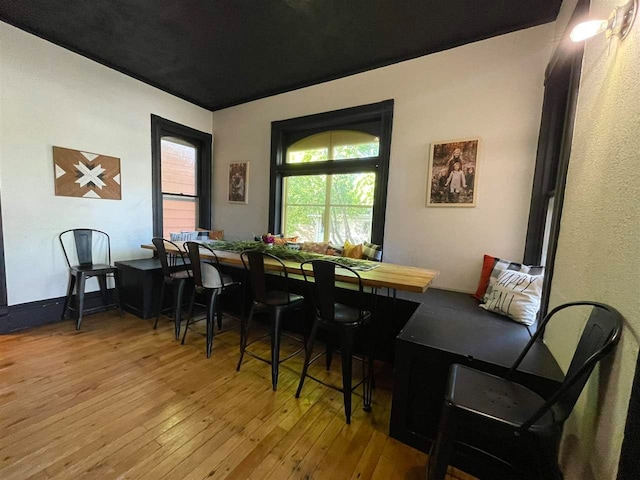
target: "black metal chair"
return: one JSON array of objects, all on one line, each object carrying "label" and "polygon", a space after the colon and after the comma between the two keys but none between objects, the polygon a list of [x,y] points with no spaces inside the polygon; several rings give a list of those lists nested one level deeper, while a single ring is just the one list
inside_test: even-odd
[{"label": "black metal chair", "polygon": [[[185,343],[186,336],[192,321],[196,295],[210,295],[207,305],[206,316],[206,345],[207,358],[211,357],[214,335],[214,325],[216,317],[218,321],[218,329],[222,330],[222,310],[220,297],[232,289],[236,289],[243,284],[236,282],[228,275],[220,273],[218,258],[214,251],[207,246],[196,242],[184,242],[193,275],[194,287],[191,298],[188,317],[181,343]],[[201,251],[207,254],[210,259],[206,260],[201,259]]]},{"label": "black metal chair", "polygon": [[[68,309],[73,309],[70,305],[74,290],[76,286],[76,306],[77,318],[76,329],[80,329],[84,312],[85,292],[85,284],[87,279],[93,277],[97,278],[102,295],[104,305],[101,309],[112,307],[117,307],[121,318],[123,315],[120,300],[119,281],[117,268],[111,264],[110,240],[109,235],[102,231],[91,229],[73,229],[62,232],[59,236],[59,240],[62,247],[69,270],[69,281],[61,318],[64,320]],[[107,279],[110,275],[114,278],[115,294],[115,302],[110,304],[108,300]],[[85,313],[92,313],[99,309],[92,309]]]},{"label": "black metal chair", "polygon": [[[151,240],[156,250],[161,264],[163,275],[163,280],[160,293],[158,300],[157,316],[153,328],[156,329],[160,318],[167,309],[173,311],[173,316],[175,335],[175,339],[179,341],[182,316],[183,294],[186,284],[193,284],[191,273],[182,251],[178,245],[168,240],[158,237],[156,237]],[[163,304],[166,285],[173,287],[174,293],[172,304],[169,308],[163,309]]]},{"label": "black metal chair", "polygon": [[[540,326],[514,364],[503,378],[456,364],[452,365],[437,438],[432,450],[427,468],[427,480],[444,480],[456,440],[469,442],[469,437],[482,436],[509,453],[509,462],[501,459],[525,478],[562,479],[557,462],[559,445],[564,422],[568,417],[597,362],[614,349],[620,338],[622,327],[622,316],[610,306],[593,302],[582,301],[561,305],[552,310],[542,321]],[[537,341],[550,319],[561,310],[580,306],[593,306],[583,331],[564,381],[560,388],[546,401],[531,390],[510,380],[533,344]],[[495,459],[495,446],[488,452],[480,445],[472,444],[472,448],[491,455]]]},{"label": "black metal chair", "polygon": [[[360,275],[354,270],[333,261],[323,260],[310,260],[301,265],[304,278],[310,289],[315,309],[314,320],[306,349],[305,361],[295,398],[299,398],[306,376],[343,393],[344,408],[347,425],[351,419],[351,398],[353,390],[363,384],[363,410],[371,412],[371,399],[373,364],[369,342],[365,341],[369,351],[362,356],[363,377],[362,381],[352,387],[352,363],[353,359],[355,335],[363,331],[363,327],[369,324],[372,314],[364,309],[366,300]],[[319,328],[339,335],[342,363],[342,388],[328,384],[308,374],[308,367],[324,354],[322,352],[312,359],[313,345]],[[348,275],[356,277],[358,281],[360,306],[357,308],[336,302],[336,269],[340,269],[342,275]],[[332,349],[327,347],[327,370],[330,366]],[[304,268],[309,265],[312,267],[313,279],[310,278],[311,272]]]},{"label": "black metal chair", "polygon": [[[288,275],[284,263],[276,257],[270,254],[256,250],[249,250],[241,253],[241,259],[249,278],[253,293],[253,299],[251,309],[247,320],[243,319],[241,327],[241,335],[240,356],[237,368],[239,372],[245,353],[257,359],[265,362],[271,365],[272,383],[273,391],[277,390],[279,368],[279,364],[291,358],[300,352],[302,348],[280,360],[280,343],[281,335],[287,335],[282,332],[282,322],[285,313],[291,310],[303,308],[304,297],[289,292]],[[270,317],[270,333],[248,342],[251,323],[255,312],[260,309],[268,310]],[[284,277],[284,290],[268,290],[267,285],[264,262],[265,258],[274,262],[279,272]],[[247,346],[269,335],[271,339],[271,356],[270,360],[261,357],[248,350]],[[300,339],[289,336],[296,340]]]}]

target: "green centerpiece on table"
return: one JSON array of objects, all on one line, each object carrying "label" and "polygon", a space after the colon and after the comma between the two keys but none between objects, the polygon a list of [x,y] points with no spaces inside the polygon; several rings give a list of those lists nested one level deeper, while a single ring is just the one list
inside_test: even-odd
[{"label": "green centerpiece on table", "polygon": [[350,258],[334,256],[329,256],[305,251],[295,250],[285,246],[276,246],[272,244],[266,244],[260,241],[216,241],[205,243],[214,250],[237,252],[239,253],[246,250],[258,250],[273,255],[282,260],[300,262],[316,259],[329,259],[335,262],[348,267],[363,271],[370,270],[379,266],[374,262]]}]

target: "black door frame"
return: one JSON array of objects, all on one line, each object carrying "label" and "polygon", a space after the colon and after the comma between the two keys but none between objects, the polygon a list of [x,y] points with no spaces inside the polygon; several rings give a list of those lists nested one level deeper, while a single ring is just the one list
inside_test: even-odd
[{"label": "black door frame", "polygon": [[1,198],[0,194],[0,317],[5,317],[8,313],[8,303],[7,299],[6,278],[5,256],[4,251],[3,228],[2,217]]}]

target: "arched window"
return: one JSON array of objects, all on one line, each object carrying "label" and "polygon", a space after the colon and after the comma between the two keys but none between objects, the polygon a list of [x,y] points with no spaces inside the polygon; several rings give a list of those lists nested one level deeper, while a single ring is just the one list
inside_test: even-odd
[{"label": "arched window", "polygon": [[[376,179],[375,172],[366,172],[291,176],[285,178],[283,186],[282,217],[283,233],[287,236],[298,236],[301,241],[327,241],[337,245],[344,244],[345,240],[358,243],[371,241],[374,194]],[[286,149],[286,163],[290,164],[378,157],[379,148],[379,138],[373,135],[353,130],[334,130],[311,135],[296,142]]]},{"label": "arched window", "polygon": [[392,100],[377,104],[273,123],[272,168],[272,185],[270,225],[271,232],[300,237],[298,241],[326,241],[341,245],[347,240],[354,243],[366,241],[382,245],[391,131]]}]

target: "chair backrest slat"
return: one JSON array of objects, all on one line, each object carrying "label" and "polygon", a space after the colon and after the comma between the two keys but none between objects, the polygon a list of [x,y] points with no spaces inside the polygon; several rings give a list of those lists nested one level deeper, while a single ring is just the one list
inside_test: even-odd
[{"label": "chair backrest slat", "polygon": [[[170,277],[173,271],[172,268],[177,266],[186,265],[186,262],[182,251],[178,245],[170,241],[160,237],[153,237],[152,242],[158,254],[164,277]],[[167,250],[168,245],[173,247],[175,250]]]},{"label": "chair backrest slat", "polygon": [[80,229],[71,229],[60,233],[58,237],[64,253],[66,261],[69,267],[76,266],[83,266],[85,267],[97,264],[111,265],[110,242],[110,238],[105,232],[93,229],[82,228]]},{"label": "chair backrest slat", "polygon": [[288,302],[292,301],[288,283],[288,274],[284,262],[272,254],[258,250],[246,250],[241,253],[241,259],[245,269],[248,273],[251,287],[253,291],[254,301],[264,304],[267,300],[267,290],[265,268],[264,260],[269,259],[279,265],[280,272],[284,278],[284,290],[288,295]]},{"label": "chair backrest slat", "polygon": [[[591,306],[592,310],[583,329],[582,333],[563,383],[560,387],[545,403],[537,412],[522,425],[521,429],[527,429],[546,413],[550,409],[552,409],[556,423],[561,424],[568,418],[597,363],[606,355],[612,351],[619,341],[622,329],[623,321],[622,317],[618,311],[607,305],[595,302],[583,301],[568,303],[557,307],[547,314],[541,323],[539,331],[543,331],[550,319],[560,311],[572,307]],[[508,376],[514,372],[540,334],[536,334],[530,341],[510,371]]]},{"label": "chair backrest slat", "polygon": [[[217,256],[213,250],[206,245],[196,242],[185,242],[184,244],[188,255],[195,285],[202,288],[219,288],[223,286],[222,279],[219,270],[219,262]],[[200,252],[204,252],[210,256],[211,260],[207,261],[203,260]]]},{"label": "chair backrest slat", "polygon": [[[318,314],[322,319],[330,321],[334,320],[335,316],[335,307],[337,295],[336,276],[336,270],[340,269],[346,274],[354,276],[358,281],[360,301],[360,320],[363,317],[365,301],[362,281],[360,275],[353,269],[340,264],[334,261],[318,259],[307,261],[301,264],[302,273],[306,283],[309,288],[314,305]],[[309,265],[313,274],[313,280],[310,276],[311,272],[304,267]]]}]

